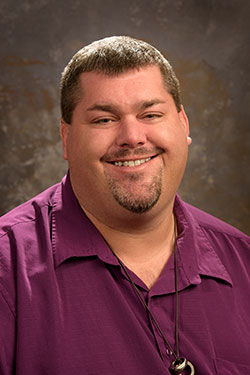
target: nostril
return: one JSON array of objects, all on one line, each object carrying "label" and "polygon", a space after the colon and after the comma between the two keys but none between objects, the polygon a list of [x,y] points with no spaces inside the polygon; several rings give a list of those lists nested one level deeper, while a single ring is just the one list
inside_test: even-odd
[{"label": "nostril", "polygon": [[128,147],[130,146],[126,143],[124,143],[119,146],[123,147]]}]

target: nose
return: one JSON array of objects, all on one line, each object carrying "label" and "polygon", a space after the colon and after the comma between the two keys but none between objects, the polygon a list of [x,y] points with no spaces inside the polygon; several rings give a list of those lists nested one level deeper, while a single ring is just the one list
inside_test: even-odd
[{"label": "nose", "polygon": [[147,139],[144,126],[137,120],[135,118],[129,117],[130,118],[123,119],[120,123],[118,130],[117,128],[117,133],[116,142],[119,147],[126,147],[133,148],[144,145],[146,143],[146,139]]}]

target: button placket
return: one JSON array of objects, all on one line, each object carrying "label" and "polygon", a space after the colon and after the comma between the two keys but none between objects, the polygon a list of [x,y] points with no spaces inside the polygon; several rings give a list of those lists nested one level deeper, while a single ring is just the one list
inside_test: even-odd
[{"label": "button placket", "polygon": [[[170,310],[173,303],[173,299],[169,296],[162,296],[158,297],[150,296],[149,292],[148,301],[148,306],[158,323],[160,328],[164,334],[171,347],[175,350],[175,333],[174,322],[171,320],[170,313],[172,316],[173,312],[171,309],[167,315],[166,312],[161,312],[162,300],[164,298],[169,300]],[[175,358],[171,349],[168,347],[159,331],[151,317],[149,317],[153,334],[154,334],[155,339],[159,353],[166,367],[169,367],[170,364]],[[163,326],[161,323],[162,319],[160,319],[160,314],[164,314],[164,320],[168,322]],[[168,327],[166,330],[166,324]]]}]

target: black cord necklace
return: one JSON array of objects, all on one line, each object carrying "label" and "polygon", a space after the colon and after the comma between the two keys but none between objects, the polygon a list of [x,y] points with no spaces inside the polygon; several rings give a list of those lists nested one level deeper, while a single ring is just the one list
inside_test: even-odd
[{"label": "black cord necklace", "polygon": [[195,369],[192,363],[185,358],[180,356],[179,349],[179,344],[178,321],[178,278],[177,255],[176,245],[177,239],[176,230],[176,220],[174,223],[174,253],[175,275],[175,289],[176,303],[175,326],[175,331],[176,353],[173,349],[170,344],[167,340],[165,335],[159,325],[156,319],[151,311],[148,306],[140,292],[130,276],[125,266],[116,254],[112,251],[129,280],[133,287],[136,294],[142,303],[149,314],[154,324],[168,348],[175,358],[175,359],[171,364],[169,369],[171,374],[176,375],[195,375]]}]

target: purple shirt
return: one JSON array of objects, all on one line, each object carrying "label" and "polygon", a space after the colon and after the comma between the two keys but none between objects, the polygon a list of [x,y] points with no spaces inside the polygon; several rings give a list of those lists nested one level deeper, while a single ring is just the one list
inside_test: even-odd
[{"label": "purple shirt", "polygon": [[[0,243],[0,374],[35,375],[160,375],[169,374],[168,369],[173,359],[126,276],[103,238],[81,209],[73,193],[68,175],[60,184],[55,185],[28,202],[20,206],[1,218]],[[176,196],[175,207],[179,234],[177,242],[179,285],[179,331],[180,353],[195,365],[197,375],[229,375],[250,374],[250,261],[249,238],[234,228],[183,202]],[[145,285],[136,275],[130,272],[132,278],[140,290],[173,348],[175,348],[175,328],[174,261],[172,255],[158,280],[150,290]]]}]

